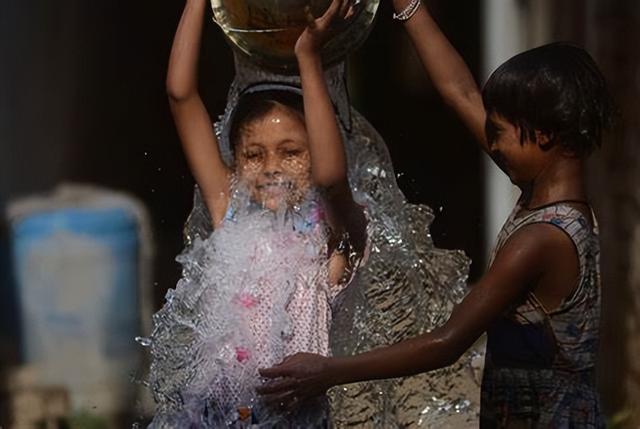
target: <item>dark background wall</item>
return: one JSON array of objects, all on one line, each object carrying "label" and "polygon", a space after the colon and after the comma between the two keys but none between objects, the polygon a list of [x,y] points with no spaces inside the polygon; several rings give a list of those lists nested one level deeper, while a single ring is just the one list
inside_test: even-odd
[{"label": "dark background wall", "polygon": [[[464,249],[475,260],[472,277],[476,278],[483,269],[483,182],[481,153],[466,130],[451,111],[446,108],[424,74],[418,58],[402,26],[390,19],[392,12],[389,2],[383,2],[376,27],[365,45],[350,61],[354,103],[373,124],[385,139],[390,149],[400,186],[411,201],[428,204],[438,213],[432,229],[437,246]],[[481,45],[481,2],[466,2],[464,9],[449,1],[430,1],[430,9],[450,39],[477,75],[480,69]]]},{"label": "dark background wall", "polygon": [[603,322],[601,338],[600,381],[602,396],[608,411],[617,415],[624,427],[640,427],[640,289],[640,53],[637,44],[640,39],[640,3],[636,1],[616,0],[569,0],[556,4],[554,29],[558,39],[571,40],[584,46],[593,54],[605,75],[618,110],[618,117],[614,128],[605,139],[602,149],[592,157],[588,173],[590,192],[601,226],[603,297]]},{"label": "dark background wall", "polygon": [[[164,81],[172,39],[184,4],[182,0],[149,1],[22,0],[0,4],[0,210],[16,198],[50,190],[64,181],[90,183],[131,193],[145,203],[151,216],[155,244],[154,287],[156,306],[160,305],[167,288],[175,286],[181,271],[174,258],[182,250],[182,226],[191,208],[193,181],[180,148],[166,100]],[[401,187],[412,202],[429,204],[438,214],[432,231],[437,246],[464,249],[475,261],[474,276],[482,270],[483,191],[480,154],[456,118],[445,109],[425,77],[401,25],[392,21],[390,5],[383,1],[378,21],[367,43],[349,61],[350,86],[354,105],[371,121],[388,143]],[[234,74],[231,51],[218,28],[209,20],[204,33],[200,76],[202,96],[213,118],[223,111],[226,101],[226,94]],[[19,342],[15,332],[20,319],[10,272],[8,230],[4,215],[0,220],[0,366],[19,363]],[[433,10],[475,71],[479,69],[480,12],[476,1],[461,14],[451,1],[432,1]]]},{"label": "dark background wall", "polygon": [[[182,9],[183,1],[94,2],[30,0],[3,4],[1,17],[2,65],[0,72],[2,95],[0,102],[0,189],[1,201],[50,189],[62,181],[88,182],[130,192],[142,199],[151,211],[157,245],[157,267],[158,297],[178,279],[179,266],[171,261],[181,249],[181,227],[190,208],[193,181],[184,160],[168,110],[164,88],[164,80],[171,41]],[[391,8],[385,3],[370,40],[349,62],[354,105],[368,117],[389,143],[401,187],[412,201],[427,203],[439,212],[433,231],[439,246],[466,249],[474,259],[481,260],[482,186],[478,153],[464,130],[450,112],[446,111],[424,77],[401,26],[390,20]],[[233,73],[232,56],[217,27],[209,21],[204,38],[201,80],[203,97],[213,117],[222,112]],[[479,57],[479,5],[468,7],[461,15],[451,2],[434,1],[434,11],[476,71]]]},{"label": "dark background wall", "polygon": [[[156,244],[155,280],[158,299],[177,281],[180,267],[172,260],[182,247],[181,228],[191,205],[193,183],[176,138],[164,91],[164,77],[171,41],[183,4],[182,0],[149,1],[24,0],[0,3],[0,210],[13,198],[48,190],[63,181],[87,182],[130,192],[144,201],[151,213]],[[555,2],[551,16],[554,39],[573,40],[591,49],[606,74],[621,111],[620,122],[590,166],[591,189],[602,226],[603,252],[604,306],[602,387],[608,410],[640,409],[639,327],[640,265],[640,171],[639,132],[640,63],[637,47],[640,25],[640,6],[636,0],[566,0]],[[354,105],[372,122],[388,142],[402,189],[411,201],[429,204],[439,213],[432,230],[436,243],[442,247],[465,249],[474,259],[473,278],[483,269],[483,180],[480,155],[457,119],[445,109],[424,76],[401,26],[391,21],[390,5],[383,0],[379,19],[368,42],[351,58],[349,67]],[[435,16],[476,73],[480,69],[482,2],[429,1]],[[215,25],[210,22],[205,31],[201,79],[203,96],[213,117],[222,111],[233,74],[231,53]],[[5,311],[0,312],[1,327],[0,362],[16,361],[15,343],[6,339],[7,327],[15,323],[16,316],[8,266],[6,222],[0,220],[0,299]]]}]

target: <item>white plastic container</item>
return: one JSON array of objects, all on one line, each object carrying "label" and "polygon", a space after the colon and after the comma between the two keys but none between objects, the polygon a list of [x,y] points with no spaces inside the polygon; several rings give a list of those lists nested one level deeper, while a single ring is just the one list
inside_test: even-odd
[{"label": "white plastic container", "polygon": [[112,415],[133,411],[138,395],[138,387],[132,380],[142,365],[142,350],[133,338],[145,332],[142,323],[150,319],[150,298],[149,277],[151,245],[147,217],[140,203],[128,196],[92,187],[66,185],[47,196],[25,199],[12,204],[9,209],[14,274],[21,316],[21,337],[23,362],[37,369],[39,383],[66,387],[70,394],[72,410],[84,410],[101,415]]}]

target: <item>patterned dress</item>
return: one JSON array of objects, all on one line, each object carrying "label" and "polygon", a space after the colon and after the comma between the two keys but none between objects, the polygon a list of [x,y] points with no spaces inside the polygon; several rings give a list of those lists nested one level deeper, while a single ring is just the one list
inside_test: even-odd
[{"label": "patterned dress", "polygon": [[329,332],[332,316],[331,306],[338,293],[348,284],[348,280],[337,286],[330,286],[328,244],[331,235],[323,206],[315,194],[295,209],[273,212],[245,202],[243,198],[235,199],[222,224],[205,240],[198,239],[179,259],[183,266],[183,276],[175,289],[168,292],[166,304],[154,317],[154,329],[149,340],[152,357],[149,380],[158,407],[150,429],[194,428],[204,429],[223,428],[325,428],[328,415],[328,403],[325,397],[301,406],[294,413],[283,413],[276,408],[264,406],[254,390],[262,382],[257,369],[272,366],[298,351],[329,355]]},{"label": "patterned dress", "polygon": [[515,231],[527,225],[542,223],[553,225],[568,235],[575,246],[579,259],[579,283],[575,291],[554,311],[547,311],[531,290],[522,301],[500,318],[488,331],[487,354],[482,386],[481,428],[604,428],[595,381],[595,370],[599,333],[600,303],[599,247],[597,226],[593,227],[582,213],[567,203],[558,203],[526,212],[518,204],[501,231],[493,258]]}]

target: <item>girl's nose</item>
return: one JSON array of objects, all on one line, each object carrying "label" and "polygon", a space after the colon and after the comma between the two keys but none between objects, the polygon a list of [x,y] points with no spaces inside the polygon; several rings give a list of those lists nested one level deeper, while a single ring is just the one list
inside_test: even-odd
[{"label": "girl's nose", "polygon": [[277,175],[281,173],[281,163],[279,158],[273,154],[267,154],[266,157],[263,168],[263,174],[270,176]]}]

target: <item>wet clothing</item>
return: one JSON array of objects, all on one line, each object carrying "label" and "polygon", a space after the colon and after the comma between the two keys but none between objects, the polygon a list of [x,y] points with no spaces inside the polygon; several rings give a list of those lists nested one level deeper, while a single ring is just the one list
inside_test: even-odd
[{"label": "wet clothing", "polygon": [[492,260],[512,235],[521,228],[532,224],[543,223],[553,225],[565,233],[574,244],[579,260],[579,280],[575,291],[556,309],[548,311],[531,291],[488,329],[487,354],[482,386],[481,428],[604,428],[599,399],[595,382],[595,369],[599,334],[600,302],[599,243],[597,226],[592,227],[585,215],[567,203],[558,203],[526,212],[518,204],[498,236],[498,241]]}]

